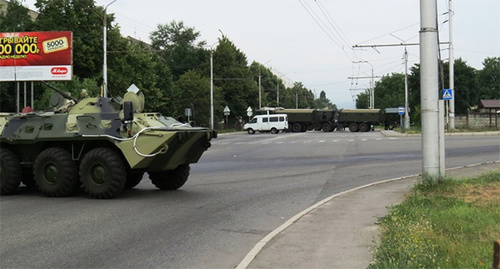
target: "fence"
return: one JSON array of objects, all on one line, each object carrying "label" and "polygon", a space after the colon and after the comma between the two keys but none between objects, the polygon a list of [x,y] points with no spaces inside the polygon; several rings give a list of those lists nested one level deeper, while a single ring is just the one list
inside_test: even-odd
[{"label": "fence", "polygon": [[495,113],[490,113],[492,114],[486,113],[470,112],[467,114],[460,114],[455,116],[455,127],[460,128],[476,129],[477,128],[481,129],[484,128],[498,129],[500,127],[499,122],[499,114]]}]

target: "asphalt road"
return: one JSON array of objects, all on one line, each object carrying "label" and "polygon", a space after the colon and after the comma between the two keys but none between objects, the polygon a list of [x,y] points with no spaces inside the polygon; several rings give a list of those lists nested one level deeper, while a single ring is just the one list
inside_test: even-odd
[{"label": "asphalt road", "polygon": [[[146,178],[135,188],[112,200],[91,200],[82,192],[76,196],[64,198],[48,198],[23,188],[19,195],[0,197],[0,268],[234,268],[254,245],[264,236],[300,211],[333,194],[374,181],[421,173],[421,137],[398,138],[385,137],[379,132],[361,133],[339,132],[331,133],[309,132],[305,133],[251,134],[242,133],[223,135],[213,141],[212,146],[197,164],[192,165],[191,175],[186,185],[176,191],[158,191]],[[500,160],[500,141],[498,136],[458,136],[446,138],[446,159],[447,167]]]}]

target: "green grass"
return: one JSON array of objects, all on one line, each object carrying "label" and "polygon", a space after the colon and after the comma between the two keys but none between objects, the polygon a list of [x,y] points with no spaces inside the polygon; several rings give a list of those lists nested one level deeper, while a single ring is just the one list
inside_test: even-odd
[{"label": "green grass", "polygon": [[500,239],[500,171],[495,171],[478,177],[461,180],[446,179],[438,184],[422,183],[416,184],[412,191],[400,205],[394,206],[389,209],[390,213],[379,220],[381,231],[381,240],[374,254],[375,261],[368,268],[491,268],[493,249],[493,242]]}]

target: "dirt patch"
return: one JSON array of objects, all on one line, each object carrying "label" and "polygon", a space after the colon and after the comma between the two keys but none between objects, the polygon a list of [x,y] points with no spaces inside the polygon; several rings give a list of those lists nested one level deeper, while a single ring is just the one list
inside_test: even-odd
[{"label": "dirt patch", "polygon": [[487,185],[467,185],[458,187],[455,191],[455,195],[460,198],[468,202],[480,205],[495,204],[500,206],[500,184],[496,183],[492,183]]}]

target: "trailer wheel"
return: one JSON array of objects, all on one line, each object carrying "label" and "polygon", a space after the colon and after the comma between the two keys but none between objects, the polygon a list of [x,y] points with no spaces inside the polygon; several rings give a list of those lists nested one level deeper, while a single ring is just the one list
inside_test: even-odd
[{"label": "trailer wheel", "polygon": [[112,198],[123,191],[126,180],[126,169],[122,160],[118,154],[111,149],[102,147],[93,149],[86,154],[83,158],[80,165],[80,176],[85,190],[91,198],[107,199]]},{"label": "trailer wheel", "polygon": [[247,129],[248,134],[255,134],[255,130],[251,129],[253,128],[248,128],[250,129]]},{"label": "trailer wheel", "polygon": [[299,123],[294,123],[292,126],[292,132],[301,132],[302,130],[302,125]]},{"label": "trailer wheel", "polygon": [[78,186],[77,167],[69,152],[61,148],[54,147],[52,148],[48,148],[42,151],[36,158],[34,164],[33,173],[35,176],[35,182],[40,192],[47,196],[56,197],[68,196],[74,193]]},{"label": "trailer wheel", "polygon": [[187,164],[178,166],[175,170],[166,171],[148,172],[151,180],[154,185],[158,188],[162,190],[175,190],[183,186],[187,180],[189,176],[190,172],[190,166]]},{"label": "trailer wheel", "polygon": [[361,123],[359,126],[359,131],[362,132],[366,132],[370,131],[371,128],[370,127],[367,123]]},{"label": "trailer wheel", "polygon": [[8,149],[2,148],[0,151],[0,195],[9,195],[15,193],[18,189],[20,185],[21,181],[21,169],[20,162],[17,156],[12,151]]},{"label": "trailer wheel", "polygon": [[352,132],[358,132],[359,130],[358,124],[356,123],[353,123],[349,124],[349,130]]}]

